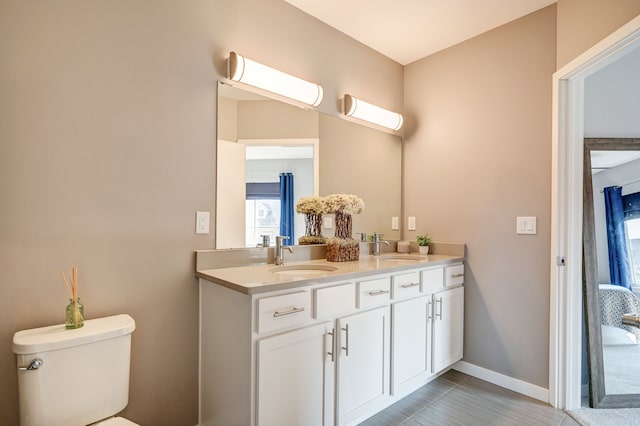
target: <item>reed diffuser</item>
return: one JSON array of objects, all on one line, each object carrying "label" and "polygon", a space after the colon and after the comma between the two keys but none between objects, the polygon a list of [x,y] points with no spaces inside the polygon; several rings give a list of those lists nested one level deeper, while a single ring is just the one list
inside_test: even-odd
[{"label": "reed diffuser", "polygon": [[71,285],[63,271],[61,273],[68,293],[70,298],[69,303],[66,308],[66,321],[65,323],[66,329],[74,329],[83,327],[84,313],[84,308],[78,296],[78,271],[77,267],[73,267],[69,273],[71,280]]}]

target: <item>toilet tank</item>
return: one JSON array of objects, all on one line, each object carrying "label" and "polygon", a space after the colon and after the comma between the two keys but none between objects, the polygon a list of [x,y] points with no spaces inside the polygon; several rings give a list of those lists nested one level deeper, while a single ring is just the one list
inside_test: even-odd
[{"label": "toilet tank", "polygon": [[21,426],[34,425],[63,426],[86,425],[116,414],[125,408],[128,402],[131,340],[131,334],[135,328],[135,322],[129,315],[124,314],[85,321],[83,328],[67,330],[63,324],[21,331],[13,335],[13,351],[17,356],[20,421]]}]

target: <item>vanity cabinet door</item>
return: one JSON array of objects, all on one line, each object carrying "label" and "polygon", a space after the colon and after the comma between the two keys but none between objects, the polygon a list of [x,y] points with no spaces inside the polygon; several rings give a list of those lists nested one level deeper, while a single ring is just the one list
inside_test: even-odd
[{"label": "vanity cabinet door", "polygon": [[333,322],[326,322],[321,324],[261,339],[257,344],[257,425],[262,426],[303,425],[323,426],[334,424],[334,363],[332,353],[334,353]]},{"label": "vanity cabinet door", "polygon": [[389,305],[380,308],[346,317],[337,320],[338,340],[337,380],[338,384],[337,395],[337,417],[339,425],[349,424],[367,417],[376,412],[387,403],[390,393],[389,373],[390,369],[390,341],[389,337],[390,327]]},{"label": "vanity cabinet door", "polygon": [[458,287],[453,289],[440,292],[434,295],[434,307],[433,368],[433,372],[437,373],[462,358],[463,354],[464,308],[464,287]]},{"label": "vanity cabinet door", "polygon": [[422,297],[394,304],[392,308],[392,340],[393,356],[392,375],[393,379],[392,392],[394,396],[404,395],[425,383],[425,379],[431,376],[432,326],[432,295]]}]

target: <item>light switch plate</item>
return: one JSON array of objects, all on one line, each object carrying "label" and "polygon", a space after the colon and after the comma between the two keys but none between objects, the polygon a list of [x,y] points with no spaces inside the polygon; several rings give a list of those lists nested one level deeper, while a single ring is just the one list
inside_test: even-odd
[{"label": "light switch plate", "polygon": [[195,230],[196,234],[209,234],[210,212],[208,211],[196,211],[196,219]]},{"label": "light switch plate", "polygon": [[409,216],[408,219],[408,224],[407,226],[408,230],[416,230],[416,217],[412,216]]},{"label": "light switch plate", "polygon": [[516,230],[517,234],[537,234],[537,217],[516,217]]},{"label": "light switch plate", "polygon": [[391,222],[391,229],[394,230],[399,230],[399,219],[397,216],[393,216]]}]

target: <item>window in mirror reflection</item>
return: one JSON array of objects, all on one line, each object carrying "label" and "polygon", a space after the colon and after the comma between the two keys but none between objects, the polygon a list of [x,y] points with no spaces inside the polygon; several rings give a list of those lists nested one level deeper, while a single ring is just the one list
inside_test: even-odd
[{"label": "window in mirror reflection", "polygon": [[279,235],[280,225],[280,203],[279,182],[265,182],[263,183],[251,182],[246,183],[246,207],[245,211],[246,225],[245,242],[247,247],[254,247],[261,243],[263,234],[269,236],[271,241],[275,241],[275,236]]}]

